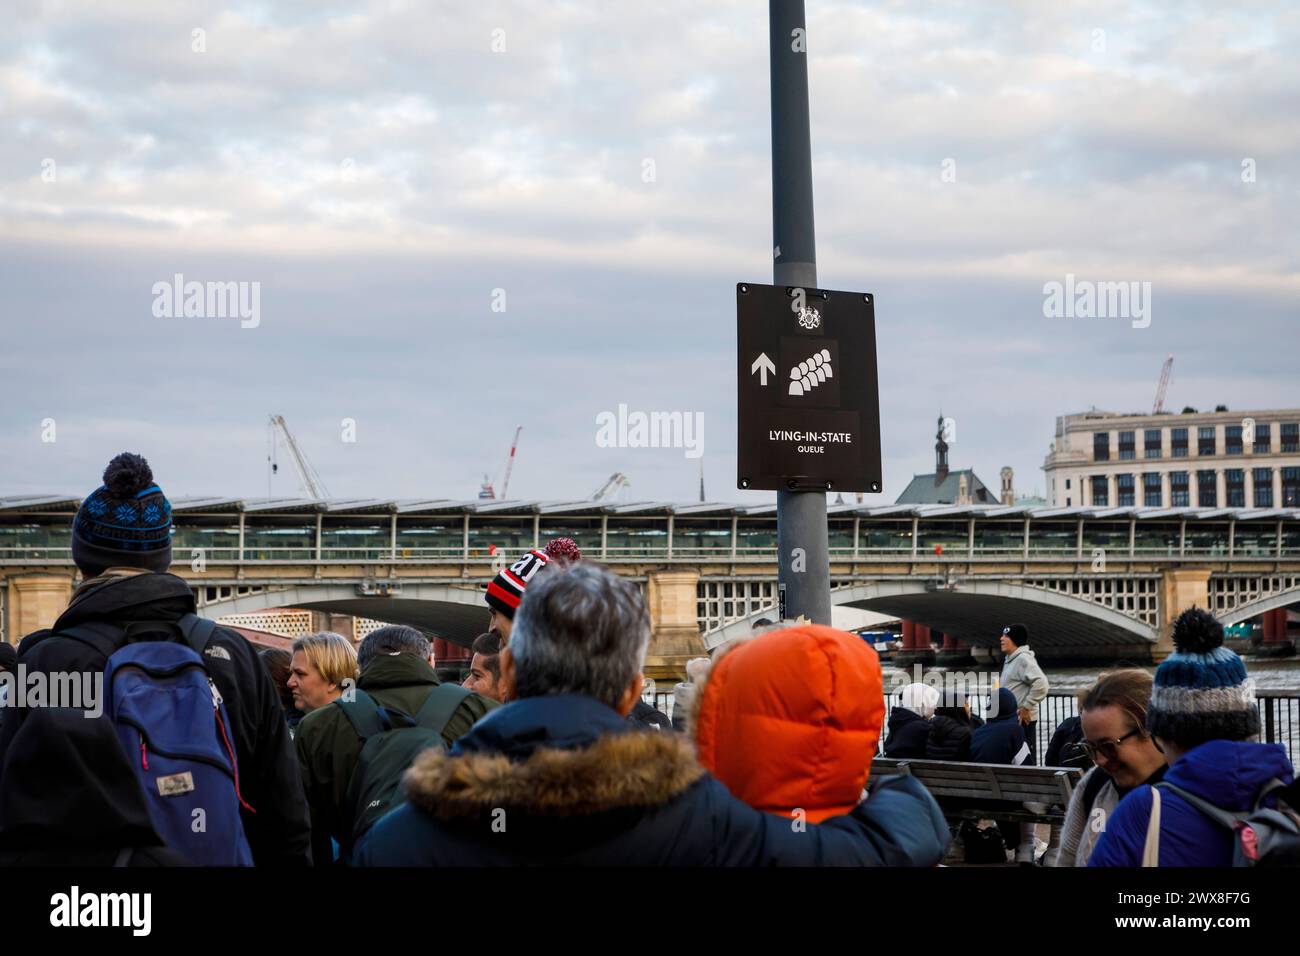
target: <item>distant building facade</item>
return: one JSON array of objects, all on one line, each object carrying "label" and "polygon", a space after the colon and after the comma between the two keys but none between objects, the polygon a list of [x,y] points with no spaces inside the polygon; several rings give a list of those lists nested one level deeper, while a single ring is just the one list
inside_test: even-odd
[{"label": "distant building facade", "polygon": [[1043,466],[1046,476],[1048,504],[1058,507],[1244,507],[1267,508],[1300,506],[1300,409],[1274,409],[1242,412],[1221,411],[1133,415],[1099,411],[1057,417],[1055,440]]},{"label": "distant building facade", "polygon": [[996,504],[1000,499],[969,469],[950,471],[948,461],[948,445],[944,438],[944,419],[939,417],[936,438],[936,472],[915,476],[896,500],[896,504]]}]

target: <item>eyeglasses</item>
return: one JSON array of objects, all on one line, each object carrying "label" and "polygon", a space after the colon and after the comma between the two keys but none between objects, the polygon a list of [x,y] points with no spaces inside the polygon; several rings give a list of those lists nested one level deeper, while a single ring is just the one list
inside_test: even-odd
[{"label": "eyeglasses", "polygon": [[1104,740],[1095,743],[1085,740],[1079,743],[1089,756],[1095,760],[1099,755],[1110,761],[1117,759],[1117,749],[1128,738],[1141,733],[1137,728],[1120,737],[1112,740]]}]

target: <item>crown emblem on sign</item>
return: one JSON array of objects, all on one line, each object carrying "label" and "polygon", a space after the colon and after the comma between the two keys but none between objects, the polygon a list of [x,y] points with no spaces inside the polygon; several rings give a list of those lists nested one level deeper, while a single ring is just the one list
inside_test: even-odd
[{"label": "crown emblem on sign", "polygon": [[810,330],[818,328],[821,323],[821,318],[817,308],[803,308],[799,310],[798,323],[801,327]]}]

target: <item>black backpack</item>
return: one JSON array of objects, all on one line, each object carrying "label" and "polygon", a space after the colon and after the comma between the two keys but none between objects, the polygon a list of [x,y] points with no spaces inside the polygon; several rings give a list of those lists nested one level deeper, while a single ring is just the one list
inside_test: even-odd
[{"label": "black backpack", "polygon": [[442,732],[456,710],[472,692],[458,685],[444,683],[433,688],[425,702],[413,717],[395,708],[383,707],[365,692],[357,688],[354,701],[336,700],[335,706],[340,706],[363,743],[357,764],[350,779],[344,806],[344,819],[350,821],[350,829],[340,849],[342,859],[348,859],[355,844],[380,817],[406,801],[401,785],[403,775],[420,753],[429,748],[444,749]]},{"label": "black backpack", "polygon": [[1074,716],[1062,721],[1058,727],[1049,746],[1049,755],[1059,743],[1059,748],[1053,757],[1048,756],[1048,766],[1076,767],[1086,771],[1094,765],[1094,761],[1083,744],[1084,736],[1080,717]]},{"label": "black backpack", "polygon": [[981,828],[971,820],[962,820],[959,831],[964,851],[964,864],[1006,864],[1006,844],[997,826]]}]

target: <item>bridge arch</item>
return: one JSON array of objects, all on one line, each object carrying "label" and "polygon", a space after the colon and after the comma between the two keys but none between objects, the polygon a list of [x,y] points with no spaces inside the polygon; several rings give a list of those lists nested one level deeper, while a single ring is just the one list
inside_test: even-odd
[{"label": "bridge arch", "polygon": [[409,625],[466,647],[487,628],[489,612],[481,589],[437,583],[404,582],[399,593],[391,595],[361,595],[355,583],[321,583],[273,585],[248,593],[237,594],[208,601],[200,600],[198,612],[201,616],[214,619],[228,615],[261,611],[270,608],[289,607],[326,611]]},{"label": "bridge arch", "polygon": [[[933,582],[920,578],[899,578],[857,583],[832,590],[832,604],[858,607],[921,623],[974,646],[994,647],[1003,625],[1017,621],[1029,626],[1031,646],[1043,657],[1079,655],[1090,651],[1109,655],[1115,653],[1141,658],[1148,655],[1160,636],[1157,628],[1097,602],[1017,581],[997,579],[962,581],[956,589],[935,589]],[[775,616],[775,608],[767,608],[704,635],[705,645],[710,649],[751,630],[755,619]]]},{"label": "bridge arch", "polygon": [[1219,615],[1219,620],[1225,627],[1245,621],[1270,611],[1287,608],[1300,603],[1300,586],[1269,594],[1253,601],[1241,604]]}]

